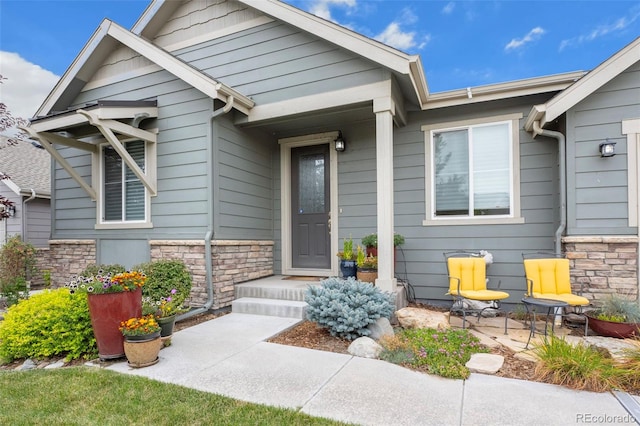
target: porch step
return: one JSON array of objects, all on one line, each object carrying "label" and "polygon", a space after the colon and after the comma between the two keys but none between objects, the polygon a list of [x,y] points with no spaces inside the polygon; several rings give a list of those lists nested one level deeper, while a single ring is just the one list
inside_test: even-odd
[{"label": "porch step", "polygon": [[235,294],[237,299],[242,298],[258,298],[297,301],[304,301],[305,294],[309,285],[319,285],[319,282],[310,282],[302,281],[284,280],[280,277],[275,277],[272,279],[263,279],[236,285]]},{"label": "porch step", "polygon": [[250,314],[271,316],[292,318],[305,319],[308,305],[306,302],[293,300],[283,300],[249,297],[242,297],[232,301],[232,312]]}]

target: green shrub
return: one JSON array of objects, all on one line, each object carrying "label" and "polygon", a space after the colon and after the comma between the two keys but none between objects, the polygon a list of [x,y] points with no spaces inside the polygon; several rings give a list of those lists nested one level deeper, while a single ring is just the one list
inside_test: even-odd
[{"label": "green shrub", "polygon": [[[147,280],[145,284],[142,288],[142,296],[153,301],[160,301],[167,297],[171,296],[173,303],[177,306],[181,306],[190,294],[192,286],[192,278],[185,264],[179,260],[160,260],[152,262],[137,265],[132,269],[144,272],[147,276]],[[174,295],[170,294],[174,288],[178,291]]]},{"label": "green shrub", "polygon": [[305,300],[309,305],[307,313],[308,319],[328,329],[332,335],[352,340],[361,336],[366,336],[370,334],[367,326],[382,317],[390,317],[393,312],[392,296],[381,291],[369,283],[364,283],[353,278],[343,279],[334,277],[322,281],[321,286],[310,286],[305,295]]},{"label": "green shrub", "polygon": [[62,288],[52,291],[46,290],[16,304],[8,309],[4,321],[0,322],[0,357],[5,361],[9,361],[19,358],[42,358],[58,355],[66,355],[67,360],[79,358],[84,355],[94,355],[96,351],[96,346],[89,315],[86,294],[69,294],[68,289]]},{"label": "green shrub", "polygon": [[[480,344],[478,339],[466,330],[456,330],[438,331],[434,329],[406,329],[397,334],[394,340],[382,339],[380,343],[384,349],[380,358],[393,362],[409,358],[406,362],[410,365],[417,368],[426,368],[428,372],[445,377],[459,379],[467,378],[470,373],[465,365],[474,353],[487,352],[486,348]],[[410,357],[406,356],[407,351],[412,352]]]},{"label": "green shrub", "polygon": [[6,297],[7,305],[10,306],[27,297],[27,282],[35,272],[36,256],[36,250],[30,243],[26,243],[21,240],[20,236],[17,235],[10,238],[0,250],[0,295]]}]

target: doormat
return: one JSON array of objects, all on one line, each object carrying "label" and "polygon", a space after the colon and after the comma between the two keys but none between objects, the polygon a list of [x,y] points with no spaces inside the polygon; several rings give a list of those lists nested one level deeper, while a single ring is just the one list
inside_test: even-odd
[{"label": "doormat", "polygon": [[305,276],[287,276],[282,278],[284,279],[282,280],[287,280],[306,281],[320,281],[326,278],[326,277]]}]

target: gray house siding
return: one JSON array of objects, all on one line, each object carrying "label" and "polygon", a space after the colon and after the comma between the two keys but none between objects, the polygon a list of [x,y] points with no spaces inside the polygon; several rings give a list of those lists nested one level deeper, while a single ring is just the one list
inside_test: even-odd
[{"label": "gray house siding", "polygon": [[281,22],[273,22],[173,52],[179,58],[225,84],[252,98],[259,105],[376,82],[388,79],[388,74],[375,64],[316,37]]},{"label": "gray house siding", "polygon": [[8,239],[15,235],[22,235],[21,202],[21,198],[1,181],[0,182],[0,195],[6,198],[10,201],[14,203],[16,211],[15,217],[4,219],[0,222],[1,231],[0,232],[0,242],[0,246],[4,244]]},{"label": "gray house siding", "polygon": [[35,199],[24,205],[26,216],[26,240],[28,241],[36,247],[48,247],[48,241],[50,237],[51,223],[50,201],[47,199]]},{"label": "gray house siding", "polygon": [[[640,117],[640,63],[636,63],[575,106],[567,112],[567,155],[568,187],[576,190],[568,192],[568,235],[637,235],[637,228],[628,226],[627,165],[627,154],[626,137],[621,132],[621,124],[622,120]],[[615,157],[601,158],[598,149],[599,144],[608,139],[616,144],[616,153]]]},{"label": "gray house siding", "polygon": [[[443,252],[459,250],[486,250],[494,255],[494,264],[487,268],[494,287],[501,280],[501,288],[511,294],[509,302],[514,303],[518,302],[525,290],[524,274],[521,253],[530,251],[553,250],[554,233],[558,225],[557,198],[558,191],[557,160],[557,142],[543,138],[532,139],[531,135],[523,130],[519,132],[520,154],[520,189],[521,213],[525,224],[430,226],[423,226],[422,221],[426,218],[425,203],[425,179],[424,134],[421,130],[422,125],[515,113],[523,113],[522,125],[531,106],[547,98],[543,96],[499,102],[492,102],[482,105],[459,107],[410,114],[410,123],[404,128],[396,129],[394,137],[394,159],[395,231],[405,235],[406,242],[397,256],[396,275],[401,278],[407,278],[414,288],[417,299],[438,300],[451,300],[445,294],[448,284]],[[375,230],[375,214],[363,220],[370,225],[364,234],[360,228],[354,235],[361,236]],[[363,203],[375,209],[375,194],[371,193]],[[371,160],[373,170],[368,173],[375,177],[375,163]],[[349,231],[341,229],[341,233],[348,235]]]},{"label": "gray house siding", "polygon": [[[121,252],[138,247],[141,241],[152,239],[203,239],[212,221],[215,239],[278,239],[280,234],[278,205],[274,200],[279,191],[279,149],[273,137],[254,129],[245,130],[232,125],[239,112],[218,117],[212,125],[213,101],[165,71],[158,71],[81,92],[72,103],[72,108],[100,100],[124,100],[157,99],[160,114],[155,122],[142,122],[145,128],[158,128],[157,164],[158,196],[150,198],[153,229],[95,230],[96,206],[60,166],[56,165],[54,186],[56,217],[52,238],[93,238],[99,240],[97,253],[100,261],[113,248],[111,241],[119,239]],[[262,104],[389,79],[389,73],[365,59],[280,22],[273,22],[173,52],[177,57]],[[87,181],[91,183],[91,161],[89,153],[62,147],[60,151]],[[373,198],[368,203],[375,205],[375,172],[366,181]],[[370,145],[370,171],[375,171],[375,147]],[[374,144],[375,136],[371,133],[367,143]],[[371,216],[371,226],[375,227],[375,216]],[[208,214],[213,205],[213,220]],[[208,148],[210,136],[214,143]]]}]

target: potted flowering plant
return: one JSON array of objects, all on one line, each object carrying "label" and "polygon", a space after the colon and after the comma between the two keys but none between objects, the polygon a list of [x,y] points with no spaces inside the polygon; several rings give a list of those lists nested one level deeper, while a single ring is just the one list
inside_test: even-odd
[{"label": "potted flowering plant", "polygon": [[175,323],[176,315],[187,311],[188,308],[183,307],[176,296],[178,290],[174,288],[170,291],[168,295],[160,297],[160,300],[154,300],[149,296],[143,297],[143,314],[152,314],[161,328],[161,337],[167,342],[172,335],[173,329]]},{"label": "potted flowering plant", "polygon": [[160,327],[152,314],[140,317],[132,317],[125,321],[122,321],[119,328],[124,338],[124,349],[129,365],[137,368],[152,365],[158,362],[158,354],[162,346],[162,341],[160,337]]},{"label": "potted flowering plant", "polygon": [[80,275],[65,284],[71,293],[86,293],[92,326],[98,349],[99,356],[101,360],[119,358],[125,355],[124,348],[124,340],[119,328],[121,322],[132,317],[138,317],[142,315],[142,297],[141,288],[145,283],[146,277],[143,273],[136,271],[128,271],[119,273],[105,272],[100,268],[95,275]]}]

